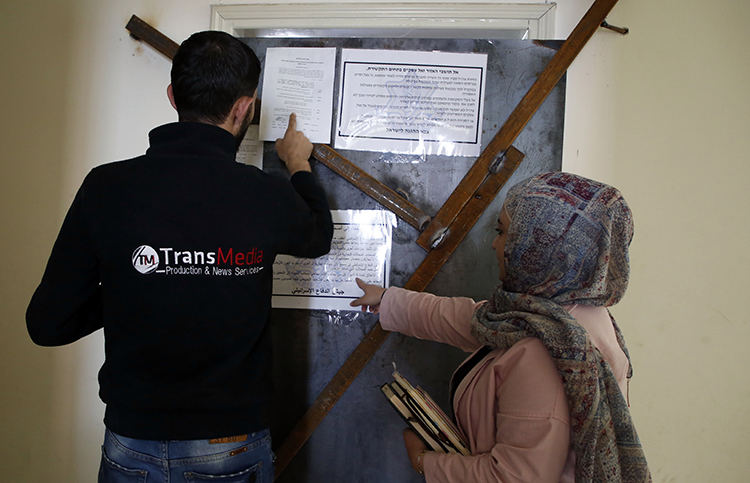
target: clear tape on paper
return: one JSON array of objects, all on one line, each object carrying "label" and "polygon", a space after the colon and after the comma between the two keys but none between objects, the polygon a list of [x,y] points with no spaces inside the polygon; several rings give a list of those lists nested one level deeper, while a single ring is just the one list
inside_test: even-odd
[{"label": "clear tape on paper", "polygon": [[[314,259],[297,258],[286,255],[278,255],[273,266],[274,274],[272,306],[278,308],[325,310],[335,316],[335,311],[357,311],[361,309],[348,305],[363,294],[357,285],[355,279],[360,278],[366,282],[387,287],[389,283],[390,264],[393,228],[396,224],[396,218],[393,213],[381,210],[333,210],[332,214],[334,225],[334,232],[331,250],[328,255]],[[359,314],[338,315],[334,323],[348,323]]]},{"label": "clear tape on paper", "polygon": [[365,318],[373,314],[354,310],[360,310],[357,308],[351,308],[347,310],[312,311],[313,317],[324,320],[334,325],[348,326],[351,324],[356,322],[365,325],[367,324]]}]

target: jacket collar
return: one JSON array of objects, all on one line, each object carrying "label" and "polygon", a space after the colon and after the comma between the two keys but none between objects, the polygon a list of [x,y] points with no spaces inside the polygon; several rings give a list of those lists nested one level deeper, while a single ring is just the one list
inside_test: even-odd
[{"label": "jacket collar", "polygon": [[150,147],[147,151],[147,155],[185,155],[218,158],[225,158],[234,162],[236,155],[236,147],[234,135],[222,128],[209,124],[194,122],[175,122],[154,128],[149,134]]}]

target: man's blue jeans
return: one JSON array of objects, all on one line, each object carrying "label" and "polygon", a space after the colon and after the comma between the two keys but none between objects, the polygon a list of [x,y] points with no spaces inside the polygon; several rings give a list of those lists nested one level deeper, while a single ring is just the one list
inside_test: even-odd
[{"label": "man's blue jeans", "polygon": [[274,478],[274,455],[271,448],[271,438],[268,430],[249,434],[243,441],[212,443],[207,440],[175,441],[156,441],[132,439],[117,435],[107,430],[102,448],[102,458],[99,473],[98,483],[196,483],[209,481],[219,483],[272,483]]}]

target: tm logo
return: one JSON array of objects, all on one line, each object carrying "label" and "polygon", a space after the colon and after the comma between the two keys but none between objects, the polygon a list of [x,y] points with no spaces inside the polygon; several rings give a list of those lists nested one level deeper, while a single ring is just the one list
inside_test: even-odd
[{"label": "tm logo", "polygon": [[159,255],[153,248],[147,245],[142,245],[135,250],[132,255],[132,264],[136,270],[143,274],[151,273],[157,269],[159,264]]}]

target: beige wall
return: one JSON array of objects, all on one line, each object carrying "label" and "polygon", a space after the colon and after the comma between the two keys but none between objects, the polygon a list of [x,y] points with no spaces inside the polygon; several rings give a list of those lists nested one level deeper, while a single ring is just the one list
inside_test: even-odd
[{"label": "beige wall", "polygon": [[[614,312],[626,334],[636,374],[629,387],[632,410],[655,479],[660,482],[750,481],[749,436],[750,366],[750,324],[745,302],[750,279],[747,244],[750,228],[749,152],[750,102],[750,59],[740,33],[750,19],[750,3],[743,1],[681,1],[621,0],[609,18],[610,23],[630,27],[631,33],[625,37],[600,33],[584,61],[576,66],[569,79],[571,105],[567,113],[564,168],[607,180],[621,189],[635,213],[635,237],[631,254],[632,276],[629,292]],[[605,70],[598,83],[584,90],[579,89],[599,67]]]},{"label": "beige wall", "polygon": [[[750,174],[748,130],[750,65],[742,33],[750,18],[750,3],[743,0],[619,0],[608,21],[632,29],[627,37],[600,30],[569,72],[564,157],[564,169],[604,180],[621,188],[635,212],[636,233],[632,251],[633,274],[630,291],[614,312],[627,338],[636,374],[629,389],[632,410],[656,482],[742,482],[750,478],[748,404],[750,351],[741,349],[750,338],[744,290],[750,283],[747,252],[742,250],[750,234],[747,210],[750,190],[743,188]],[[45,0],[5,0],[0,3],[0,104],[2,157],[0,163],[0,254],[0,456],[0,480],[16,483],[51,481],[77,483],[95,480],[102,434],[102,406],[97,397],[96,373],[103,357],[100,334],[61,349],[36,348],[27,338],[23,318],[25,307],[40,276],[62,219],[86,171],[98,164],[139,154],[146,148],[148,130],[156,125],[176,119],[164,96],[170,64],[159,54],[132,41],[123,28],[131,14],[137,14],[178,41],[208,26],[210,0]],[[592,0],[561,0],[558,6],[558,35],[566,38]]]},{"label": "beige wall", "polygon": [[[10,482],[50,481],[50,474],[45,467],[49,465],[50,437],[55,430],[51,394],[55,381],[55,353],[35,348],[27,337],[23,318],[25,307],[41,272],[60,223],[63,188],[60,182],[64,163],[60,149],[66,142],[65,118],[71,55],[71,35],[66,27],[72,20],[71,6],[61,2],[40,7],[32,3],[20,9],[21,1],[12,6],[3,3],[0,7],[0,126],[0,142],[3,152],[0,156],[0,249],[3,255],[0,267],[0,448],[0,478]],[[33,36],[38,18],[43,13],[60,23],[45,22],[45,35]]]}]

